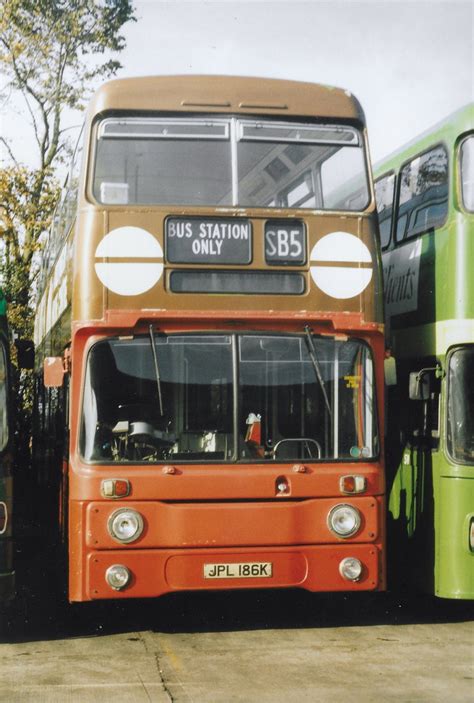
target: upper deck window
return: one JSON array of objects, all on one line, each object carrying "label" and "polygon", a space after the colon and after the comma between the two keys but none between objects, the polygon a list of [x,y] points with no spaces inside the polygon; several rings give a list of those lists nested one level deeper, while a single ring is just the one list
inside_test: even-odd
[{"label": "upper deck window", "polygon": [[465,208],[474,213],[474,135],[472,135],[463,141],[460,151],[461,186],[462,188],[462,200]]},{"label": "upper deck window", "polygon": [[440,145],[417,157],[403,167],[400,174],[400,184],[396,236],[396,241],[399,242],[427,231],[429,229],[442,226],[446,219],[448,211],[448,155],[446,149]]},{"label": "upper deck window", "polygon": [[361,211],[369,202],[368,180],[362,138],[357,130],[349,126],[285,123],[272,121],[229,118],[126,118],[106,118],[98,127],[93,192],[96,199],[103,204],[133,204],[301,208]]}]

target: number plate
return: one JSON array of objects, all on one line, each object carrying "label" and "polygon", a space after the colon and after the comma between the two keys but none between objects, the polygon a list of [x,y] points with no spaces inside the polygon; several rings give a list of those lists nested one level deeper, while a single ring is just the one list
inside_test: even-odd
[{"label": "number plate", "polygon": [[271,578],[273,574],[273,566],[271,562],[249,562],[245,563],[218,563],[204,564],[203,571],[205,579],[212,579],[248,578]]}]

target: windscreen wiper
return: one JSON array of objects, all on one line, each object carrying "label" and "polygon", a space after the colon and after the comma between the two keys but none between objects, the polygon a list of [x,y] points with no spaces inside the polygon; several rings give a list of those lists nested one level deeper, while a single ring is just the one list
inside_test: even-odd
[{"label": "windscreen wiper", "polygon": [[152,351],[154,364],[155,375],[156,379],[158,396],[160,415],[162,416],[164,415],[163,406],[161,384],[157,352],[156,351],[155,339],[153,329],[153,327],[150,323],[149,328],[149,333]]},{"label": "windscreen wiper", "polygon": [[311,333],[310,329],[307,324],[304,328],[305,331],[307,344],[310,357],[320,386],[330,418],[332,419],[332,410],[331,410],[327,393],[317,357],[313,339]]}]

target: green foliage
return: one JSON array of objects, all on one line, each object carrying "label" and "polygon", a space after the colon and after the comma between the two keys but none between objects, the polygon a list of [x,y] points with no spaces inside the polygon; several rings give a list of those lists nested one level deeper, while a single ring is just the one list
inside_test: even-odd
[{"label": "green foliage", "polygon": [[[53,211],[59,196],[59,185],[50,169],[32,170],[17,165],[0,169],[0,192],[1,196],[0,217],[0,234],[3,246],[3,283],[12,304],[27,307],[31,301],[31,293],[30,286],[32,282],[33,266],[33,256],[40,246],[40,237],[49,227]],[[21,329],[22,333],[27,333],[19,319],[17,330]],[[14,308],[10,305],[10,315]]]},{"label": "green foliage", "polygon": [[[0,71],[9,81],[4,89],[6,97],[13,92],[21,93],[31,125],[31,134],[24,137],[35,146],[31,151],[37,162],[35,168],[28,168],[18,163],[13,149],[4,137],[0,135],[0,143],[8,155],[10,164],[0,170],[0,278],[9,302],[10,325],[19,336],[31,338],[33,330],[35,279],[43,234],[48,228],[59,193],[55,170],[71,149],[63,125],[64,110],[81,110],[95,84],[114,75],[121,65],[110,54],[123,50],[125,43],[121,30],[126,22],[134,19],[131,0],[2,0],[0,7]],[[25,373],[17,375],[18,404],[25,412],[18,415],[27,418],[31,402],[31,377]]]},{"label": "green foliage", "polygon": [[81,109],[85,97],[95,81],[105,79],[115,74],[120,67],[119,61],[105,57],[106,52],[118,52],[124,48],[124,38],[119,31],[125,23],[132,19],[133,9],[130,0],[3,0],[0,16],[0,65],[10,80],[10,87],[22,93],[29,112],[40,159],[40,169],[51,167],[65,146],[61,129],[61,113],[64,108]]},{"label": "green foliage", "polygon": [[3,282],[10,302],[26,307],[30,301],[35,272],[35,253],[38,249],[42,233],[47,229],[58,195],[58,186],[54,179],[54,171],[68,147],[67,137],[61,127],[64,109],[81,109],[94,83],[112,76],[120,66],[119,62],[105,55],[124,49],[124,37],[119,33],[124,24],[133,18],[133,9],[130,0],[4,0],[0,12],[0,66],[10,81],[8,88],[22,93],[29,114],[39,167],[31,171],[19,165],[9,144],[0,137],[14,164],[0,172],[0,201],[2,205],[0,231],[4,245]]}]

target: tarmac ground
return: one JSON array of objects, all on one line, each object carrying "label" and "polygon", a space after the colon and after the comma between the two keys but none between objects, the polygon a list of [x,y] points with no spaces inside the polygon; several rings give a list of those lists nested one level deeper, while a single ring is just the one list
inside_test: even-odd
[{"label": "tarmac ground", "polygon": [[28,568],[28,575],[0,637],[0,702],[89,703],[166,703],[297,702],[383,702],[470,703],[474,700],[474,604],[463,601],[449,601],[413,594],[313,594],[303,591],[238,591],[171,594],[156,600],[87,603],[71,605],[60,604],[41,569]]}]

